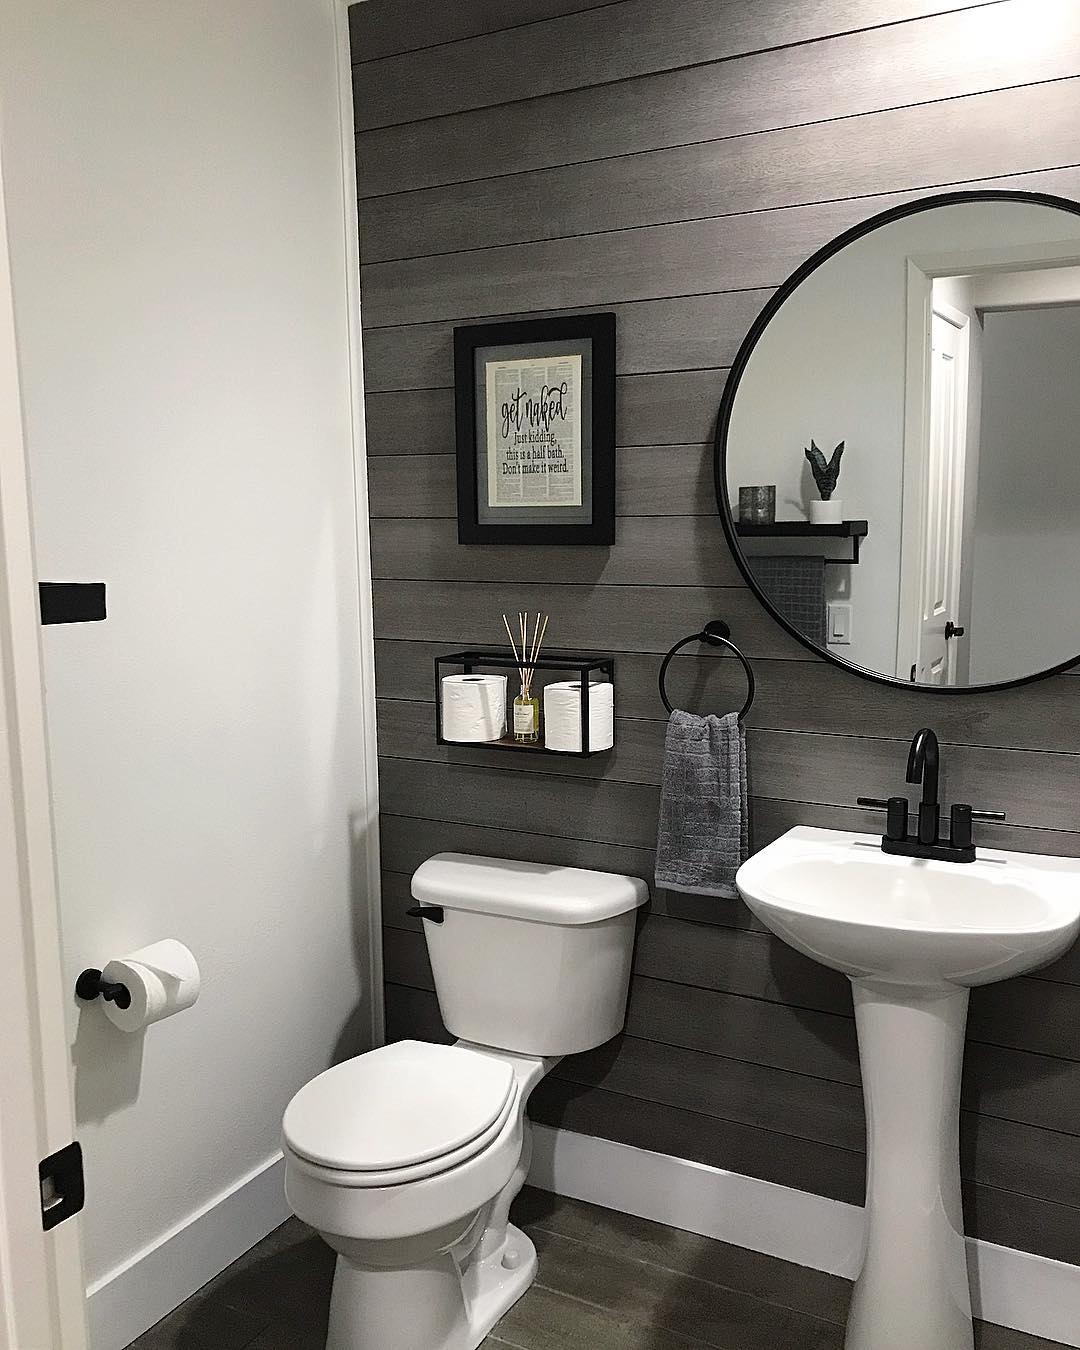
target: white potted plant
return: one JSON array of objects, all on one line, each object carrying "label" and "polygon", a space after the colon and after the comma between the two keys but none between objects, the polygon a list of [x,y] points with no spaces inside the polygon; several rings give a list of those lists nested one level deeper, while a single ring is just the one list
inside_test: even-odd
[{"label": "white potted plant", "polygon": [[810,448],[804,450],[820,495],[820,500],[811,501],[810,518],[812,524],[838,524],[843,522],[843,502],[833,496],[839,477],[841,461],[846,443],[842,440],[834,449],[831,457],[828,461],[812,439]]}]

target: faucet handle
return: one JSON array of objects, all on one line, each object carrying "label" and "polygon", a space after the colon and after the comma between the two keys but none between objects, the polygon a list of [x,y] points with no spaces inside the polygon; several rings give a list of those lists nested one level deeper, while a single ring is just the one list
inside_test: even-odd
[{"label": "faucet handle", "polygon": [[972,822],[976,820],[999,821],[1007,819],[1004,812],[975,811],[967,803],[957,803],[952,806],[950,814],[951,822],[950,841],[953,847],[970,848],[973,842]]},{"label": "faucet handle", "polygon": [[857,798],[857,805],[874,809],[885,810],[887,814],[885,838],[891,841],[899,841],[905,839],[907,834],[909,804],[907,798],[900,796],[894,796],[886,800],[861,797]]}]

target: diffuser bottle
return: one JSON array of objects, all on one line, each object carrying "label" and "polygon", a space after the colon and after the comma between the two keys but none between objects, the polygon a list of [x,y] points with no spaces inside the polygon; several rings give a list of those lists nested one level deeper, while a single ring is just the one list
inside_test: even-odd
[{"label": "diffuser bottle", "polygon": [[539,736],[540,710],[539,699],[531,695],[531,689],[527,686],[522,686],[521,691],[514,701],[513,708],[513,727],[515,740],[521,742],[536,742]]}]

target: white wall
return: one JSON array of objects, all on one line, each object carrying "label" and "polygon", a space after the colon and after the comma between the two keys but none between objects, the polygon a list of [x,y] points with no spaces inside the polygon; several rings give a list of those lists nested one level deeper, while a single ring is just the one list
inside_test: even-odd
[{"label": "white wall", "polygon": [[41,578],[106,580],[107,622],[45,629],[47,695],[67,976],[167,934],[188,942],[203,966],[204,994],[194,1009],[133,1039],[112,1031],[97,1008],[70,1013],[79,1130],[87,1161],[86,1255],[90,1282],[100,1282],[276,1153],[282,1107],[303,1081],[360,1044],[370,1026],[365,837],[372,804],[366,801],[360,610],[370,602],[358,572],[346,285],[348,251],[333,0],[6,1],[0,19],[0,88],[16,308]]},{"label": "white wall", "polygon": [[734,407],[728,446],[728,487],[735,503],[739,484],[777,483],[777,518],[806,519],[816,490],[802,451],[812,436],[828,456],[840,439],[847,445],[837,492],[846,518],[867,518],[870,530],[858,566],[827,568],[829,598],[851,599],[854,612],[852,644],[834,649],[839,656],[877,671],[895,674],[902,495],[906,337],[906,259],[932,260],[944,251],[993,250],[1006,257],[1016,245],[1076,239],[1076,217],[1023,203],[978,203],[918,214],[867,235],[810,276],[795,292],[761,338],[743,376]]},{"label": "white wall", "polygon": [[1080,651],[1080,589],[1077,585],[1076,564],[1080,544],[1080,304],[1050,308],[988,313],[985,317],[982,451],[975,525],[975,575],[971,627],[972,679],[982,683],[1016,677],[1054,664]]}]

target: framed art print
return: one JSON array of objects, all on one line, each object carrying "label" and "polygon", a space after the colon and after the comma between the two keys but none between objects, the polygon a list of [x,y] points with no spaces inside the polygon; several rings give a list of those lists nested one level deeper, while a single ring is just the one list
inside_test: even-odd
[{"label": "framed art print", "polygon": [[583,544],[609,545],[614,542],[615,432],[615,315],[602,313],[459,327],[454,330],[459,543]]}]

